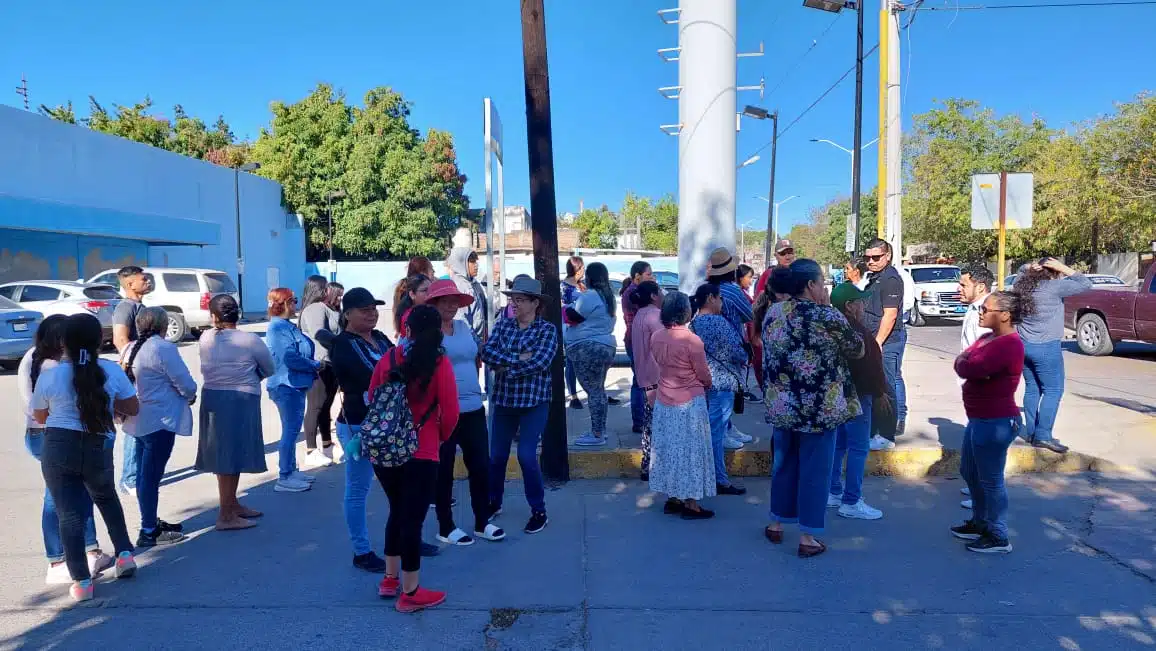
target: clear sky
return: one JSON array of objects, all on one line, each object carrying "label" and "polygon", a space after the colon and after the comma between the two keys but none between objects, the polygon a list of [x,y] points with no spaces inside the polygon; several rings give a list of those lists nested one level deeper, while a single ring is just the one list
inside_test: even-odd
[{"label": "clear sky", "polygon": [[[333,84],[358,102],[366,89],[380,84],[394,87],[413,103],[412,124],[452,131],[473,206],[483,204],[482,97],[493,97],[505,123],[506,204],[529,204],[519,13],[517,0],[348,0],[338,3],[297,0],[165,2],[59,0],[55,2],[5,2],[0,9],[0,103],[20,104],[12,89],[26,73],[33,105],[72,102],[83,112],[92,93],[104,104],[131,103],[148,94],[166,116],[176,102],[209,122],[222,113],[241,137],[255,137],[270,118],[269,101],[296,101],[322,80]],[[1002,113],[1038,114],[1056,128],[1112,111],[1112,105],[1156,86],[1155,6],[1113,8],[982,11],[921,11],[903,43],[904,124],[939,98],[972,97]],[[655,11],[677,5],[677,0],[546,0],[558,206],[560,212],[605,203],[616,209],[627,190],[651,196],[677,192],[676,139],[659,132],[659,124],[677,122],[677,102],[661,98],[655,88],[678,83],[676,65],[659,60],[656,49],[677,45],[676,27],[661,24]],[[764,41],[767,56],[739,60],[739,85],[756,84],[763,75],[774,94],[740,93],[738,102],[780,109],[785,127],[854,63],[855,16],[849,11],[838,17],[802,7],[802,0],[738,0],[740,50],[754,51]],[[783,230],[806,217],[808,209],[850,190],[850,156],[809,138],[825,138],[852,145],[853,74],[780,140],[777,197],[802,196],[782,207]],[[766,204],[754,197],[766,192],[770,156],[738,172],[738,222],[765,220]],[[770,123],[747,121],[738,137],[738,163],[770,139]],[[877,58],[866,62],[865,142],[877,128]],[[867,50],[878,41],[878,0],[867,0]],[[928,0],[927,7],[981,4],[1012,4],[1012,0]],[[875,185],[874,149],[864,164],[864,188]]]}]

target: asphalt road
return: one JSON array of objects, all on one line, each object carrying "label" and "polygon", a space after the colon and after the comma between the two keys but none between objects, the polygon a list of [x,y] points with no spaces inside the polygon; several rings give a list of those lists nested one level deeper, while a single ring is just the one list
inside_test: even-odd
[{"label": "asphalt road", "polygon": [[[1156,416],[1156,346],[1124,343],[1118,346],[1115,354],[1105,357],[1093,357],[1081,353],[1073,340],[1064,341],[1064,356],[1066,376],[1066,392],[1109,403],[1144,414]],[[909,345],[952,355],[959,353],[960,320],[933,320],[921,328],[909,327]]]}]

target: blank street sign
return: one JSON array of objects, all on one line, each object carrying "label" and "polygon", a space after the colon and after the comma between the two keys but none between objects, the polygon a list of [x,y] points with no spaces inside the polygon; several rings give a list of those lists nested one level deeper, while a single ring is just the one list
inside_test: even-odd
[{"label": "blank street sign", "polygon": [[[977,174],[972,176],[971,213],[971,228],[978,230],[993,230],[999,228],[1000,184],[1000,174]],[[1029,173],[1009,173],[1007,177],[1008,181],[1006,214],[1006,229],[1023,229],[1032,227],[1033,201],[1033,175]]]}]

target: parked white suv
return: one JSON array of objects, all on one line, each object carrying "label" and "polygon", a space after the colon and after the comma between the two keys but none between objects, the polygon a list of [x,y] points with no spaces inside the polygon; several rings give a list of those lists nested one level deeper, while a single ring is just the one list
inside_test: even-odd
[{"label": "parked white suv", "polygon": [[[219,294],[230,294],[239,301],[236,285],[229,275],[221,271],[207,269],[156,267],[144,267],[143,271],[153,285],[153,291],[145,296],[143,303],[147,306],[161,306],[170,314],[166,339],[174,343],[182,340],[191,332],[199,332],[211,326],[211,318],[208,310],[210,299]],[[95,275],[87,282],[106,284],[119,288],[118,269],[111,269]]]},{"label": "parked white suv", "polygon": [[910,316],[911,325],[924,326],[927,318],[962,317],[968,308],[961,300],[959,285],[961,270],[958,266],[942,264],[912,264],[904,267],[910,273],[915,286],[916,308]]}]

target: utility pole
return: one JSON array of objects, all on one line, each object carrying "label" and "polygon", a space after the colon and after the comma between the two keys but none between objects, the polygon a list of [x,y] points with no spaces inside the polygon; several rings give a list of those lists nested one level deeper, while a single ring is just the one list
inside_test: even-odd
[{"label": "utility pole", "polygon": [[861,188],[862,158],[861,154],[862,142],[863,83],[864,19],[865,13],[864,0],[857,0],[855,6],[857,17],[856,74],[855,107],[854,114],[853,171],[851,204],[851,217],[854,230],[854,248],[857,253],[860,249],[859,225],[861,214]]},{"label": "utility pole", "polygon": [[542,442],[541,464],[545,476],[552,481],[568,481],[569,475],[563,358],[558,244],[548,64],[543,0],[521,0],[521,12],[528,153],[530,180],[531,223],[536,277],[542,282],[548,298],[544,315],[558,333],[558,345],[551,369],[552,381],[552,402]]},{"label": "utility pole", "polygon": [[887,99],[886,113],[887,119],[885,139],[887,156],[886,163],[886,192],[884,196],[886,209],[886,233],[884,237],[890,241],[899,260],[903,260],[902,221],[902,172],[901,168],[902,154],[901,90],[900,45],[900,5],[892,0],[886,0],[889,5],[887,35],[887,49],[883,57],[887,61],[888,69],[886,93]]},{"label": "utility pole", "polygon": [[764,267],[769,267],[773,256],[773,249],[778,238],[776,214],[774,201],[775,193],[777,154],[777,143],[779,127],[779,113],[777,110],[772,113],[773,127],[768,198],[768,211],[767,234],[764,246]]}]

